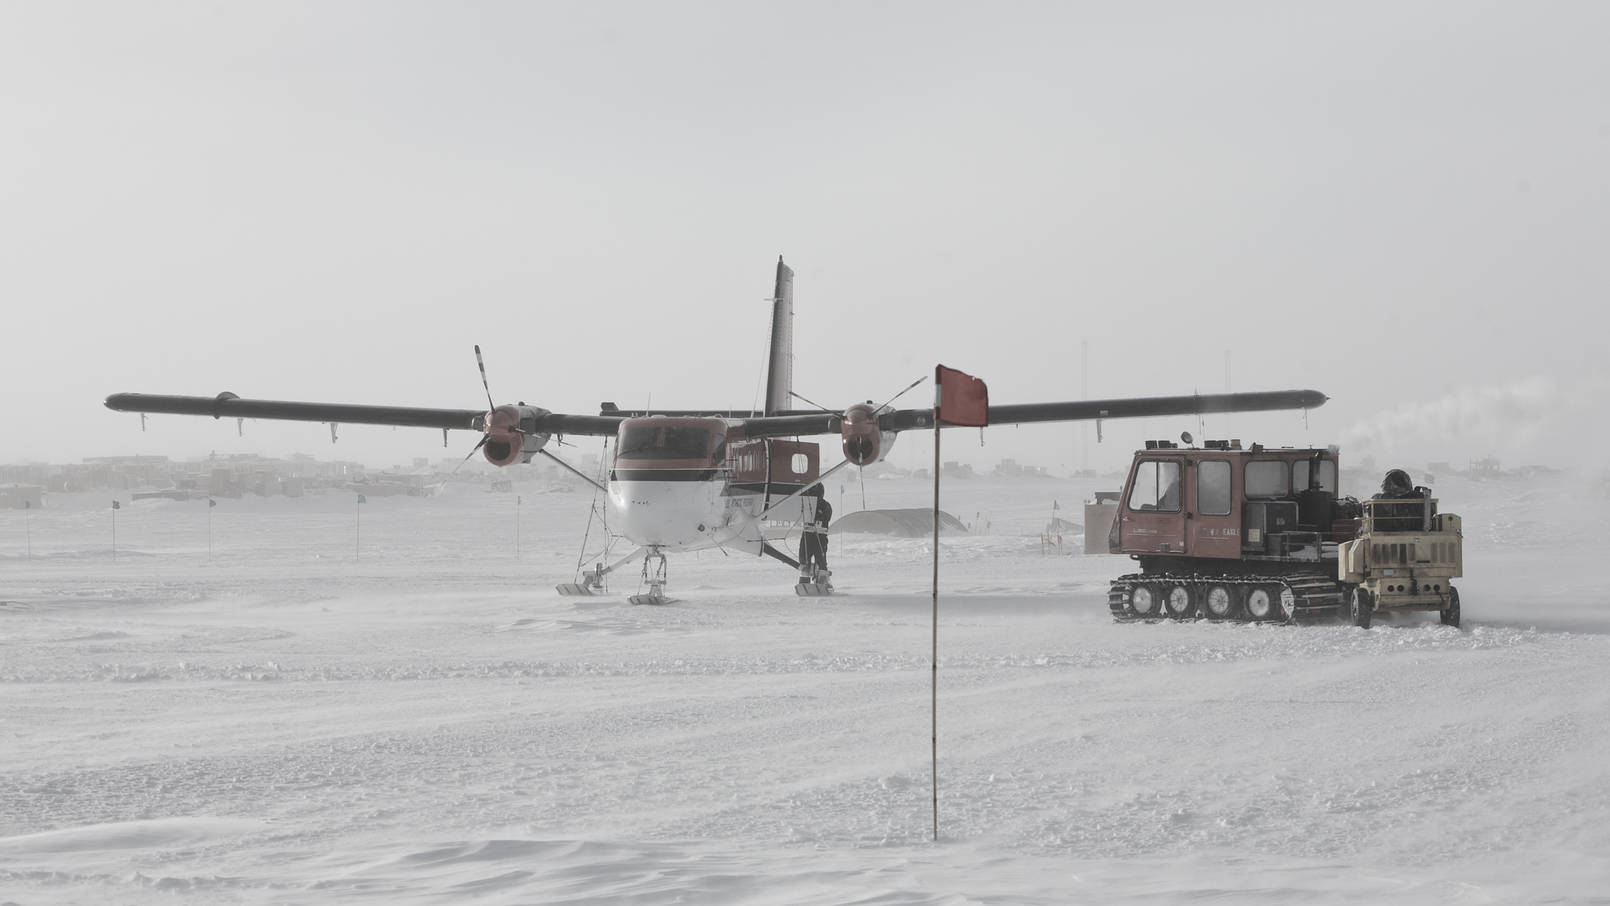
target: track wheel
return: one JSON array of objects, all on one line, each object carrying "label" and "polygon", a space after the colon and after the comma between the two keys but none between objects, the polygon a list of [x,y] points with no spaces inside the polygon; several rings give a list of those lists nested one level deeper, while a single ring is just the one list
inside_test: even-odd
[{"label": "track wheel", "polygon": [[1441,612],[1441,622],[1445,625],[1456,627],[1460,626],[1461,615],[1459,595],[1457,589],[1450,586],[1447,606]]},{"label": "track wheel", "polygon": [[1153,618],[1157,616],[1159,605],[1159,596],[1156,589],[1152,586],[1144,584],[1137,584],[1130,590],[1128,601],[1129,609],[1132,615],[1137,618]]},{"label": "track wheel", "polygon": [[1195,615],[1195,602],[1190,588],[1184,584],[1174,584],[1166,587],[1167,591],[1164,603],[1168,616],[1172,619],[1178,620],[1189,619]]},{"label": "track wheel", "polygon": [[1350,617],[1353,623],[1360,628],[1367,629],[1371,626],[1374,604],[1371,594],[1361,586],[1355,586],[1350,594],[1349,605]]},{"label": "track wheel", "polygon": [[1224,584],[1212,584],[1207,587],[1203,596],[1203,610],[1209,620],[1220,621],[1234,618],[1236,606],[1235,597],[1231,586]]},{"label": "track wheel", "polygon": [[1252,588],[1247,595],[1245,605],[1246,613],[1251,620],[1259,622],[1271,619],[1274,614],[1280,586],[1259,585]]}]

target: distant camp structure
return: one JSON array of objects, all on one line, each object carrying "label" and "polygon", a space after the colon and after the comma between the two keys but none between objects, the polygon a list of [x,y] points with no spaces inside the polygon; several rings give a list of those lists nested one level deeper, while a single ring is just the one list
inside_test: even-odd
[{"label": "distant camp structure", "polygon": [[43,507],[44,501],[44,488],[39,486],[7,485],[0,485],[0,509],[39,509]]},{"label": "distant camp structure", "polygon": [[[931,508],[902,508],[861,510],[840,517],[829,527],[832,534],[848,533],[889,535],[899,537],[919,537],[932,536],[934,529],[934,514]],[[941,531],[966,533],[968,529],[958,518],[940,510],[939,519]]]}]

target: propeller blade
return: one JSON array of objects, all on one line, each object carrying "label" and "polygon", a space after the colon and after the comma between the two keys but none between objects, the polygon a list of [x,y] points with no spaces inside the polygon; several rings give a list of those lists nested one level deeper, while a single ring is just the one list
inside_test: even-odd
[{"label": "propeller blade", "polygon": [[489,435],[483,435],[481,439],[455,467],[448,477],[456,476],[457,472],[478,452],[483,448],[489,439]]},{"label": "propeller blade", "polygon": [[475,343],[474,348],[475,357],[480,374],[487,397],[490,411],[496,408],[490,389],[481,349],[479,345]]},{"label": "propeller blade", "polygon": [[875,411],[880,412],[889,407],[895,402],[920,384],[928,379],[926,375],[920,377],[898,393]]}]

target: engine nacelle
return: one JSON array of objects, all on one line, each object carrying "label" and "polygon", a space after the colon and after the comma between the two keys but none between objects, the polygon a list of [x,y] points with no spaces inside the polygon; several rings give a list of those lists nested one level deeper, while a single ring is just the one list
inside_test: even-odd
[{"label": "engine nacelle", "polygon": [[501,467],[527,462],[546,445],[551,435],[537,432],[538,420],[549,414],[548,410],[522,405],[503,405],[495,408],[485,416],[483,429],[486,436],[481,447],[485,459],[493,465]]},{"label": "engine nacelle", "polygon": [[860,403],[851,406],[844,411],[841,428],[843,449],[846,460],[857,466],[865,466],[882,460],[892,448],[896,433],[879,430],[878,413],[872,403]]}]

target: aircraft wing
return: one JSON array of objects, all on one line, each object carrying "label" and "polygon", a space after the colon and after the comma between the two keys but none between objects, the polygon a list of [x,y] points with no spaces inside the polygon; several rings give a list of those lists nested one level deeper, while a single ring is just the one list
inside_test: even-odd
[{"label": "aircraft wing", "polygon": [[[453,430],[485,430],[486,409],[451,409],[248,399],[226,392],[214,397],[120,393],[108,397],[104,405],[117,411],[226,417],[433,428]],[[1315,390],[1275,391],[989,405],[988,420],[991,425],[1316,408],[1329,398]],[[844,415],[838,412],[792,411],[761,417],[748,412],[697,410],[622,410],[607,406],[600,415],[563,414],[537,410],[536,432],[588,436],[614,436],[623,417],[647,415],[711,415],[736,419],[749,437],[801,436],[840,433]],[[892,432],[933,427],[933,409],[893,409],[877,414],[878,430]]]},{"label": "aircraft wing", "polygon": [[[1185,415],[1317,408],[1329,400],[1324,394],[1313,390],[1274,391],[1135,398],[994,405],[988,407],[988,424],[993,425],[1180,415]],[[932,427],[933,409],[908,409],[883,413],[878,420],[881,430],[894,431]]]},{"label": "aircraft wing", "polygon": [[[109,396],[104,404],[115,411],[300,421],[484,431],[487,413],[486,409],[448,409],[248,399],[226,392],[214,397],[184,396],[122,393]],[[598,436],[614,436],[619,425],[620,417],[564,414],[535,410],[535,433]]]},{"label": "aircraft wing", "polygon": [[[1329,398],[1315,390],[1274,391],[992,405],[987,408],[989,425],[997,425],[1178,415],[1186,415],[1317,408]],[[620,410],[606,403],[602,410],[612,416],[679,415],[719,416],[739,421],[745,434],[752,437],[774,437],[840,433],[846,413],[822,411],[787,411],[764,417],[745,411],[673,410]],[[877,430],[889,432],[931,428],[934,423],[934,409],[892,409],[876,414]]]}]

